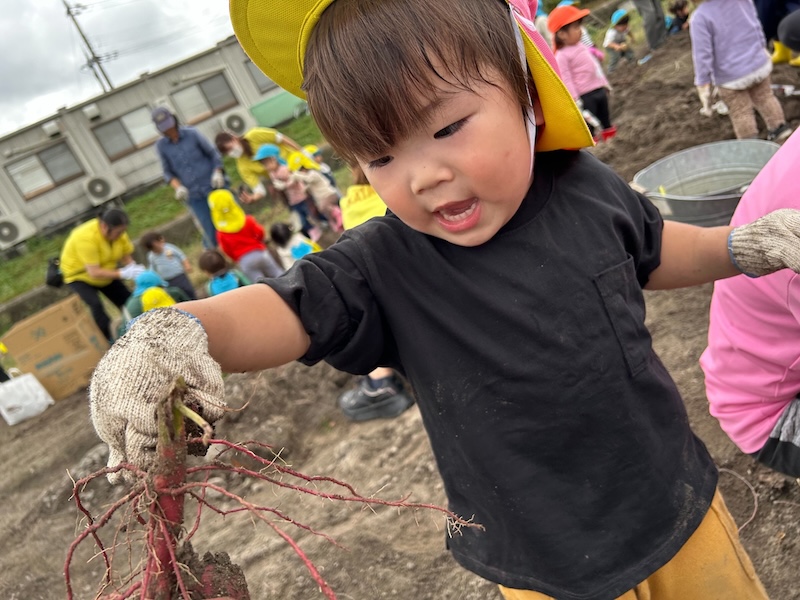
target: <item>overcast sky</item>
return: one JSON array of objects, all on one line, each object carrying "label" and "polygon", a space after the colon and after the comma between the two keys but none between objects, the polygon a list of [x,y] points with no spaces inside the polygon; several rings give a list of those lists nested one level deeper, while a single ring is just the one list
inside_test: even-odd
[{"label": "overcast sky", "polygon": [[[83,43],[77,29],[68,17],[62,0],[0,0],[3,9],[0,15],[0,136],[55,113],[60,107],[72,105],[101,93],[101,89],[92,72],[82,67],[86,62]],[[83,6],[75,16],[98,56],[110,56],[103,66],[115,86],[131,81],[146,71],[153,71],[206,49],[233,34],[226,0],[67,0],[71,7]]]}]

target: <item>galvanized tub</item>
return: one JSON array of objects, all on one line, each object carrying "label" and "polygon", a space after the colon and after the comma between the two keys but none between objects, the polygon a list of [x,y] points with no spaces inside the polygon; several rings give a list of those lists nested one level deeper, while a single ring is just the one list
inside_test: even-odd
[{"label": "galvanized tub", "polygon": [[645,194],[657,207],[665,219],[705,226],[724,225],[728,223],[743,193],[755,177],[780,147],[777,143],[761,140],[726,140],[692,147],[664,157],[637,173],[632,182],[636,189],[643,189]]}]

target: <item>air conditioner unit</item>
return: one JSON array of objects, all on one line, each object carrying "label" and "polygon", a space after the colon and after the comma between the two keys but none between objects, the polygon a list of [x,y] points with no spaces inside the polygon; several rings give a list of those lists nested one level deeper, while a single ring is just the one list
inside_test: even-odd
[{"label": "air conditioner unit", "polygon": [[84,183],[86,193],[91,203],[95,206],[99,206],[121,195],[126,189],[125,185],[116,175],[110,174],[90,176]]},{"label": "air conditioner unit", "polygon": [[249,120],[240,111],[235,111],[227,114],[225,117],[221,119],[224,129],[237,135],[241,135],[246,132],[250,125]]},{"label": "air conditioner unit", "polygon": [[93,121],[101,117],[100,109],[96,103],[92,103],[83,107],[82,111],[84,115],[88,120]]},{"label": "air conditioner unit", "polygon": [[57,120],[49,120],[51,121],[44,122],[41,126],[41,128],[46,135],[51,138],[58,136],[61,132],[59,124]]},{"label": "air conditioner unit", "polygon": [[37,231],[35,225],[30,221],[21,213],[10,213],[12,214],[0,216],[0,250],[4,250],[12,247],[35,235]]}]

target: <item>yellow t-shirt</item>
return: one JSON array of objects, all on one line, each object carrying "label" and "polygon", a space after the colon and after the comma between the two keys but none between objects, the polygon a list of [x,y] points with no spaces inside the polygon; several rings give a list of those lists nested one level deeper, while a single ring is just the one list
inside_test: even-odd
[{"label": "yellow t-shirt", "polygon": [[60,266],[66,284],[75,281],[83,281],[95,286],[102,287],[111,283],[112,279],[90,277],[86,271],[86,265],[97,265],[106,269],[115,269],[122,258],[133,253],[134,247],[127,233],[123,233],[117,240],[110,242],[103,236],[100,230],[99,220],[95,218],[76,227],[69,235],[62,250],[60,260]]},{"label": "yellow t-shirt", "polygon": [[[285,161],[294,149],[285,144],[282,134],[275,129],[267,128],[253,128],[244,134],[243,138],[249,142],[251,149],[254,155],[263,144],[276,144],[280,149],[282,157]],[[262,164],[243,154],[236,162],[237,170],[241,179],[252,189],[260,183],[261,178],[267,178],[268,176]]]},{"label": "yellow t-shirt", "polygon": [[350,229],[365,222],[374,217],[384,216],[387,210],[386,205],[370,185],[352,185],[347,190],[346,194],[340,201],[340,206],[342,217],[342,223],[345,230]]}]

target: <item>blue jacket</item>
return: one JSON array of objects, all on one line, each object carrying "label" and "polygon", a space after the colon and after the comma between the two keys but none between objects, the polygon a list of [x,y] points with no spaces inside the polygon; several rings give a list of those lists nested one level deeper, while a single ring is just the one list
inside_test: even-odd
[{"label": "blue jacket", "polygon": [[179,134],[178,141],[174,143],[164,136],[156,142],[156,147],[162,166],[165,181],[169,183],[173,178],[177,178],[189,191],[190,196],[207,196],[211,189],[210,179],[214,170],[223,168],[221,158],[216,148],[195,128],[188,126],[181,126],[177,129]]}]

